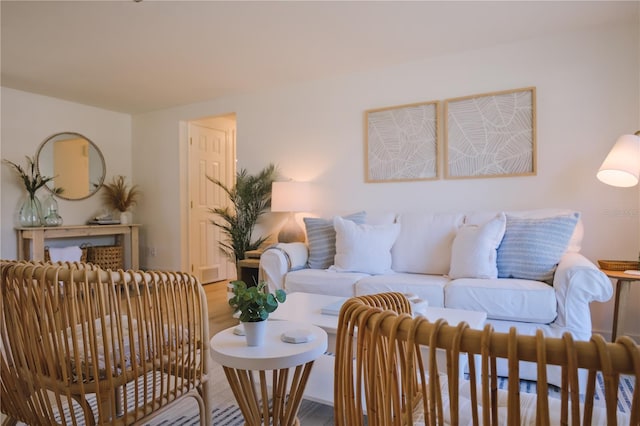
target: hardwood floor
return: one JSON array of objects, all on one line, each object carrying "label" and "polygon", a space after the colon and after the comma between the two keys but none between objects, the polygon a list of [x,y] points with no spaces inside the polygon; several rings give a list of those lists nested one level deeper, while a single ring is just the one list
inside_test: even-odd
[{"label": "hardwood floor", "polygon": [[227,280],[203,285],[207,298],[209,322],[209,327],[210,337],[222,330],[238,324],[238,320],[232,317],[233,312],[232,308],[228,305],[227,298],[227,286],[228,282]]}]

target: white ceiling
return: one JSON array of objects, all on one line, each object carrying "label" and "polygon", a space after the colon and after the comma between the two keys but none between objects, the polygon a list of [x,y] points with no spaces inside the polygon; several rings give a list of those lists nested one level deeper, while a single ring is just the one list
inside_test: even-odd
[{"label": "white ceiling", "polygon": [[401,1],[308,2],[180,1],[11,1],[1,0],[1,85],[132,114],[213,99],[218,97],[330,77],[419,60],[438,55],[490,46],[544,35],[624,22],[639,22],[640,1],[503,2]]}]

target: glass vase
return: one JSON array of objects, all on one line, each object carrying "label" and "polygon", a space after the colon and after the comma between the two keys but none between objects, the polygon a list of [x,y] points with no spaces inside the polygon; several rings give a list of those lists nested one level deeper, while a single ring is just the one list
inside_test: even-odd
[{"label": "glass vase", "polygon": [[63,222],[62,218],[58,212],[58,204],[54,197],[55,196],[51,193],[43,200],[42,205],[42,210],[43,222],[44,226],[50,227],[61,226]]},{"label": "glass vase", "polygon": [[41,206],[40,202],[37,197],[33,194],[29,194],[25,201],[20,209],[19,216],[19,222],[22,227],[37,227],[42,226],[42,219]]}]

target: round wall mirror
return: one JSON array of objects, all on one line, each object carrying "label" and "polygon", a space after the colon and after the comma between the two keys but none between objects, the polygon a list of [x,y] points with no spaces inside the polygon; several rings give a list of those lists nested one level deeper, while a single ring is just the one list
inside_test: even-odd
[{"label": "round wall mirror", "polygon": [[93,142],[81,134],[70,132],[56,134],[46,139],[40,146],[36,158],[38,172],[43,176],[54,178],[46,184],[46,188],[55,193],[60,198],[70,200],[79,200],[89,197],[99,190],[103,183],[106,171],[104,158],[101,152]]}]

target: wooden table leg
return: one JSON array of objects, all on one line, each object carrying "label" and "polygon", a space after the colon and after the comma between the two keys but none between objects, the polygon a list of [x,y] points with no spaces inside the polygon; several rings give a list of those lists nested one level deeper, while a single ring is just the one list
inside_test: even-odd
[{"label": "wooden table leg", "polygon": [[297,366],[293,369],[293,378],[290,388],[288,384],[289,372],[287,368],[272,371],[272,380],[271,387],[272,403],[270,408],[269,401],[268,377],[264,371],[259,371],[259,390],[254,381],[252,371],[235,369],[227,367],[223,367],[226,376],[247,425],[252,426],[266,425],[281,426],[295,426],[300,424],[297,416],[305,387],[314,361]]},{"label": "wooden table leg", "polygon": [[630,284],[630,280],[618,279],[617,281],[614,311],[612,333],[611,341],[614,342],[618,336],[622,335],[624,330],[624,313],[627,300],[629,296]]},{"label": "wooden table leg", "polygon": [[287,425],[294,424],[299,424],[299,420],[297,416],[302,399],[303,394],[311,369],[313,362],[309,362],[303,366],[301,365],[296,367],[293,380],[291,386],[283,424]]}]

